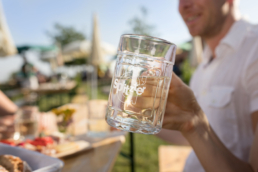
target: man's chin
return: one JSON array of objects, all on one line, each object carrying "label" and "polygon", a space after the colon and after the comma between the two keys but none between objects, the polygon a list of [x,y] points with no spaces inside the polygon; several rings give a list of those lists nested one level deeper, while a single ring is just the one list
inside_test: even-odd
[{"label": "man's chin", "polygon": [[189,31],[190,35],[193,37],[200,36],[200,34],[196,32],[193,32]]},{"label": "man's chin", "polygon": [[197,36],[201,36],[202,34],[202,30],[196,29],[192,29],[188,28],[188,30],[191,36],[193,37]]},{"label": "man's chin", "polygon": [[195,25],[193,26],[189,26],[187,27],[189,32],[191,35],[193,37],[202,35],[202,28],[201,30],[200,25],[198,26],[199,25]]}]

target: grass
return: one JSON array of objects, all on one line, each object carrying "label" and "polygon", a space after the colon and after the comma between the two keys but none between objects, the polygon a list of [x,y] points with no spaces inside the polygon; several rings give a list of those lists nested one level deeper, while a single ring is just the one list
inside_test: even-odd
[{"label": "grass", "polygon": [[[70,102],[73,96],[69,95],[68,93],[64,93],[60,94],[52,94],[44,95],[40,96],[38,104],[39,106],[40,111],[48,111],[52,109],[68,103]],[[78,87],[77,86],[75,90],[72,90],[73,93],[72,94],[84,94],[91,95],[91,89],[88,83],[84,82],[81,82]],[[106,100],[108,99],[108,95],[104,94],[101,93],[101,87],[98,87],[97,98],[98,99],[102,99]],[[70,94],[72,93],[70,91]],[[91,97],[89,96],[88,96],[89,98]]]},{"label": "grass", "polygon": [[[135,158],[135,171],[138,172],[157,172],[159,171],[158,160],[158,147],[161,145],[168,145],[168,143],[164,141],[153,135],[135,134],[134,133],[134,138]],[[130,172],[130,163],[129,159],[126,158],[120,155],[119,155],[117,159],[113,169],[112,172]],[[129,154],[129,147],[130,149],[129,140],[129,135],[127,135],[126,140],[122,147],[121,152],[125,152],[123,153]]]},{"label": "grass", "polygon": [[[85,82],[84,82],[80,84],[80,88],[78,89],[80,89],[82,93],[86,93],[88,96],[90,100],[91,98],[91,88],[89,84]],[[97,92],[97,99],[101,99],[108,100],[108,95],[102,93],[100,85],[97,89],[98,89]]]}]

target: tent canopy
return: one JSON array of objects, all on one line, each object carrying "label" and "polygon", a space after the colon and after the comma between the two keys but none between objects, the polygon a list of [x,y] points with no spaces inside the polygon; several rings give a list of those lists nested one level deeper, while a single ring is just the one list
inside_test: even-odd
[{"label": "tent canopy", "polygon": [[31,50],[35,50],[43,52],[50,51],[56,51],[57,49],[57,47],[55,46],[49,46],[33,45],[21,45],[23,46],[18,46],[17,49],[19,54],[20,54],[25,51]]},{"label": "tent canopy", "polygon": [[[70,56],[74,58],[83,58],[87,57],[88,58],[90,56],[92,48],[92,44],[91,41],[85,40],[83,41],[75,41],[63,47],[62,54],[66,56]],[[116,47],[113,46],[113,45],[103,42],[101,42],[100,45],[102,51],[104,55],[115,55],[117,51]]]}]

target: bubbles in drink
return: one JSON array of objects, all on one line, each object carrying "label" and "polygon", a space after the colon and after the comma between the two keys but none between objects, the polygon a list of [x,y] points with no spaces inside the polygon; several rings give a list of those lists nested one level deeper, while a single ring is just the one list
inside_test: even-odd
[{"label": "bubbles in drink", "polygon": [[160,125],[161,128],[162,117],[167,96],[167,92],[169,85],[170,78],[166,77],[147,77],[142,76],[137,78],[127,77],[114,77],[111,90],[109,101],[109,110],[115,112],[110,116],[113,120],[135,126],[135,128],[139,128],[141,124],[149,125],[150,130]]}]

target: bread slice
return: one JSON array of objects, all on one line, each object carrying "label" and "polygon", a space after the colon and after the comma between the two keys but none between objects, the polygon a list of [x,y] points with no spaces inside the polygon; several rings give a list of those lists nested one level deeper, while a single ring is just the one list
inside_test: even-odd
[{"label": "bread slice", "polygon": [[79,149],[79,148],[78,144],[77,144],[73,142],[70,142],[66,143],[60,144],[55,147],[55,149],[58,153],[70,151],[75,151]]},{"label": "bread slice", "polygon": [[1,155],[0,158],[0,165],[4,167],[7,171],[12,172],[23,172],[24,168],[24,165],[22,160],[18,157],[17,157],[10,155]]},{"label": "bread slice", "polygon": [[8,172],[4,167],[0,165],[0,172]]}]

